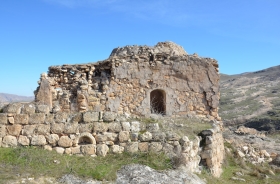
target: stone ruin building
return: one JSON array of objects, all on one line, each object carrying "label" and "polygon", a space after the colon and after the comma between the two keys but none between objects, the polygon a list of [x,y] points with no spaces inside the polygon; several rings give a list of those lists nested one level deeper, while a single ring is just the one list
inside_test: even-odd
[{"label": "stone ruin building", "polygon": [[[35,102],[27,103],[12,103],[5,106],[0,114],[0,147],[39,146],[47,150],[54,150],[59,153],[81,155],[104,156],[108,153],[118,154],[124,152],[164,152],[171,158],[179,159],[179,163],[185,166],[191,171],[197,171],[201,163],[208,168],[214,176],[219,177],[222,171],[222,164],[224,156],[224,149],[221,123],[218,115],[219,91],[219,77],[217,60],[209,58],[202,58],[196,55],[188,55],[181,46],[171,42],[160,42],[155,47],[141,46],[128,46],[114,49],[108,59],[95,63],[55,66],[50,66],[47,74],[43,73],[39,82],[39,86],[35,92]],[[139,117],[143,116],[157,118],[159,114],[168,118],[179,117],[201,117],[213,122],[213,128],[204,131],[190,140],[186,132],[180,133],[167,130],[163,127],[178,126],[167,119],[167,125],[151,122],[147,123],[135,118],[130,119],[129,116]]]},{"label": "stone ruin building", "polygon": [[115,48],[108,59],[95,63],[55,66],[49,67],[48,74],[43,73],[39,82],[39,86],[35,92],[36,101],[41,104],[48,105],[53,112],[81,112],[90,111],[103,112],[108,111],[120,114],[132,114],[140,116],[148,116],[151,114],[158,114],[175,117],[177,116],[194,115],[206,116],[211,119],[221,120],[218,115],[219,93],[219,70],[217,61],[215,59],[199,57],[197,54],[192,55],[188,55],[182,47],[172,42],[160,42],[153,47],[145,46],[127,46],[119,48]]}]

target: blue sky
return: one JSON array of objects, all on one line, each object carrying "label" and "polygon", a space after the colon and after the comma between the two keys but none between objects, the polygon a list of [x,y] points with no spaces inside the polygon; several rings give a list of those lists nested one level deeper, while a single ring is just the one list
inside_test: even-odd
[{"label": "blue sky", "polygon": [[201,56],[214,58],[218,60],[221,73],[234,74],[259,70],[280,64],[280,0],[172,0],[2,0],[0,6],[0,93],[7,93],[31,96],[36,88],[41,72],[47,72],[49,65],[85,63],[106,59],[114,47],[129,45],[147,45],[152,46],[161,41],[172,41],[182,46],[190,54],[197,53]]}]

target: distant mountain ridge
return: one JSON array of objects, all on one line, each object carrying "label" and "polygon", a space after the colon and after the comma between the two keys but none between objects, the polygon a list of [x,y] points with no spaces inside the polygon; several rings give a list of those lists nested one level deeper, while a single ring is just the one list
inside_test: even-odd
[{"label": "distant mountain ridge", "polygon": [[30,102],[34,100],[34,96],[21,96],[12,94],[4,93],[0,93],[0,103],[4,103],[19,102]]},{"label": "distant mountain ridge", "polygon": [[242,73],[243,74],[232,75],[220,74],[220,90],[221,94],[219,114],[225,122],[231,124],[248,122],[254,119],[265,118],[269,120],[276,120],[280,119],[280,65],[258,71]]}]

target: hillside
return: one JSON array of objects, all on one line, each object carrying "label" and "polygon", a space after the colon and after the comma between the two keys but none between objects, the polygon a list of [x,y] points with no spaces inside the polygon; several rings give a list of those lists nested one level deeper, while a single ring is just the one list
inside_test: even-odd
[{"label": "hillside", "polygon": [[34,100],[34,97],[32,96],[20,96],[12,94],[2,93],[0,93],[0,103],[4,103],[19,102],[29,102]]},{"label": "hillside", "polygon": [[250,72],[237,75],[229,75],[221,74],[220,86],[221,90],[220,108],[219,113],[222,118],[226,124],[231,124],[246,123],[252,127],[256,126],[258,124],[256,128],[262,126],[268,122],[276,125],[271,127],[262,128],[259,130],[269,130],[272,128],[280,129],[280,127],[275,127],[280,118],[280,65],[274,67],[254,72]]}]

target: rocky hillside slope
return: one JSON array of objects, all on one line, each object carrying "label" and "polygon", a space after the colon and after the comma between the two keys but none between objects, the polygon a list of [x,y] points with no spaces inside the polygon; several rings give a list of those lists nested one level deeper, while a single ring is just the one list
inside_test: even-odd
[{"label": "rocky hillside slope", "polygon": [[4,103],[19,102],[30,102],[34,100],[34,97],[32,96],[20,96],[12,94],[2,93],[0,93],[0,103]]},{"label": "rocky hillside slope", "polygon": [[273,129],[280,130],[280,125],[276,125],[280,123],[280,65],[274,67],[254,72],[250,72],[237,75],[229,75],[221,74],[220,87],[221,93],[220,108],[219,113],[222,118],[226,124],[232,124],[247,123],[248,126],[267,131]]}]

